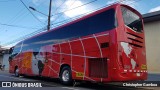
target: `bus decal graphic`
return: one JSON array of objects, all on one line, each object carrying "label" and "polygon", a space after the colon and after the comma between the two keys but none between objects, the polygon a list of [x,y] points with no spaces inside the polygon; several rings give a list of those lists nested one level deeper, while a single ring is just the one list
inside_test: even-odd
[{"label": "bus decal graphic", "polygon": [[[126,55],[130,60],[130,62],[133,70],[134,69],[135,69],[137,63],[136,62],[133,58],[135,57],[131,57],[133,56],[129,54],[133,53],[133,48],[128,44],[130,43],[122,42],[121,41],[121,45],[123,49],[123,50]],[[135,53],[134,52],[134,54],[135,54]]]},{"label": "bus decal graphic", "polygon": [[131,48],[128,43],[122,42],[121,41],[121,46],[122,46],[124,51],[128,58],[129,57],[129,53],[130,54],[132,50],[132,46]]},{"label": "bus decal graphic", "polygon": [[33,74],[37,75],[41,75],[42,72],[44,68],[45,57],[44,59],[45,56],[44,55],[45,53],[43,52],[45,52],[43,47],[37,52],[33,52],[32,63],[32,70]]},{"label": "bus decal graphic", "polygon": [[24,57],[22,61],[22,66],[25,68],[29,68],[27,69],[31,68],[31,62],[32,56],[32,52],[26,52],[25,54],[24,52]]}]

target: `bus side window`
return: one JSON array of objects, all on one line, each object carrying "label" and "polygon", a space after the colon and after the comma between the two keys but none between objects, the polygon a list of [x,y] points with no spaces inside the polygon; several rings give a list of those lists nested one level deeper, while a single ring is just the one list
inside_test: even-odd
[{"label": "bus side window", "polygon": [[14,47],[12,47],[11,49],[10,47],[9,54],[9,61],[11,61],[13,56],[12,55]]},{"label": "bus side window", "polygon": [[9,60],[11,60],[20,53],[21,45],[21,43],[17,45],[11,49],[10,50],[10,55]]}]

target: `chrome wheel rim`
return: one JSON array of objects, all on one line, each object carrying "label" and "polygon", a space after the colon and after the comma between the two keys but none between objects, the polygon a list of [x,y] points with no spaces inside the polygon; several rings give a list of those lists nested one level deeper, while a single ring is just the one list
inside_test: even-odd
[{"label": "chrome wheel rim", "polygon": [[68,70],[64,70],[62,74],[62,80],[65,81],[69,81],[69,71]]}]

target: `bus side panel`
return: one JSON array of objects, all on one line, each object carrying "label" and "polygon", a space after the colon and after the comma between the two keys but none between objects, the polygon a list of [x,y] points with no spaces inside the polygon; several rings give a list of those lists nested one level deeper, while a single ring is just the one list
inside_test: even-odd
[{"label": "bus side panel", "polygon": [[117,37],[116,39],[117,35],[114,29],[113,31],[112,31],[110,31],[110,61],[111,65],[109,69],[111,70],[109,74],[111,76],[111,80],[115,80],[113,79],[117,77],[117,70],[119,69],[118,64],[117,55],[118,57],[117,43]]},{"label": "bus side panel", "polygon": [[60,44],[61,50],[61,64],[67,64],[71,66],[71,55],[70,44],[67,42],[63,42],[65,43]]},{"label": "bus side panel", "polygon": [[110,80],[110,74],[109,74],[111,70],[110,67],[111,69],[110,65],[111,66],[110,60],[111,62],[110,53],[110,45],[109,36],[109,32],[107,32],[104,34],[99,35],[101,36],[97,35],[96,34],[97,38],[97,39],[99,43],[102,53],[103,58],[105,58],[103,61],[104,64],[102,64],[102,68],[103,66],[102,70],[103,74],[102,72],[103,76],[102,74],[103,78],[103,79],[101,80],[105,82]]},{"label": "bus side panel", "polygon": [[9,67],[9,71],[10,73],[14,73],[14,71],[16,64],[16,58],[13,59],[9,62],[10,66]]},{"label": "bus side panel", "polygon": [[95,57],[101,57],[98,45],[97,46],[97,41],[96,40],[92,35],[92,38],[84,39],[82,40],[84,47],[85,50],[84,51],[86,55],[86,56]]},{"label": "bus side panel", "polygon": [[72,50],[72,77],[73,79],[77,79],[82,80],[83,78],[85,62],[85,57],[82,56],[84,56],[83,47],[81,46],[83,46],[80,40],[78,40],[70,42]]},{"label": "bus side panel", "polygon": [[[47,77],[49,76],[49,71],[51,67],[50,68],[50,63],[52,63],[48,60],[51,50],[47,48],[51,48],[52,47],[48,45],[46,46],[41,47],[41,49],[39,53],[40,53],[41,56],[42,54],[42,63],[44,64],[43,69],[41,75]],[[40,69],[39,68],[39,70],[40,70]]]},{"label": "bus side panel", "polygon": [[[85,76],[89,77],[90,75],[88,74],[90,74],[89,70],[90,68],[88,64],[89,59],[94,58],[102,57],[101,56],[100,51],[96,40],[94,36],[90,36],[93,38],[84,39],[83,37],[82,43],[83,41],[84,49],[86,51],[84,51],[87,57],[86,60],[86,70],[85,68],[86,72],[85,70]],[[95,70],[95,72],[99,72],[97,71]],[[89,80],[87,78],[84,79]]]},{"label": "bus side panel", "polygon": [[9,71],[10,73],[14,73],[15,69],[15,67],[19,67],[19,63],[20,55],[21,54],[17,55],[8,63],[10,64]]},{"label": "bus side panel", "polygon": [[22,61],[23,62],[24,53],[22,51],[20,55],[19,68],[20,68],[19,71],[20,74],[24,74],[23,65]]},{"label": "bus side panel", "polygon": [[[44,59],[44,68],[42,74],[42,76],[49,77],[55,77],[53,78],[58,77],[58,68],[59,70],[58,66],[59,68],[59,64],[56,63],[60,63],[56,61],[60,58],[57,58],[59,54],[55,53],[55,51],[57,51],[57,47],[59,46],[53,45],[48,45],[43,47],[44,51],[43,53]],[[56,49],[54,49],[55,47]]]},{"label": "bus side panel", "polygon": [[57,45],[52,45],[52,50],[51,54],[52,54],[50,59],[47,60],[51,61],[51,65],[52,69],[50,69],[50,75],[51,77],[55,77],[58,78],[59,76],[58,77],[59,74],[61,62],[61,48],[59,44],[55,44]]}]

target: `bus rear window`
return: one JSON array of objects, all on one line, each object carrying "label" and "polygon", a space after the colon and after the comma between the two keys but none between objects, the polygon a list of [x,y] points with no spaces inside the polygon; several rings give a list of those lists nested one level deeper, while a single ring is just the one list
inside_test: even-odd
[{"label": "bus rear window", "polygon": [[125,7],[121,7],[123,18],[125,25],[126,25],[132,29],[133,30],[137,32],[142,32],[142,21],[139,16],[130,10]]}]

